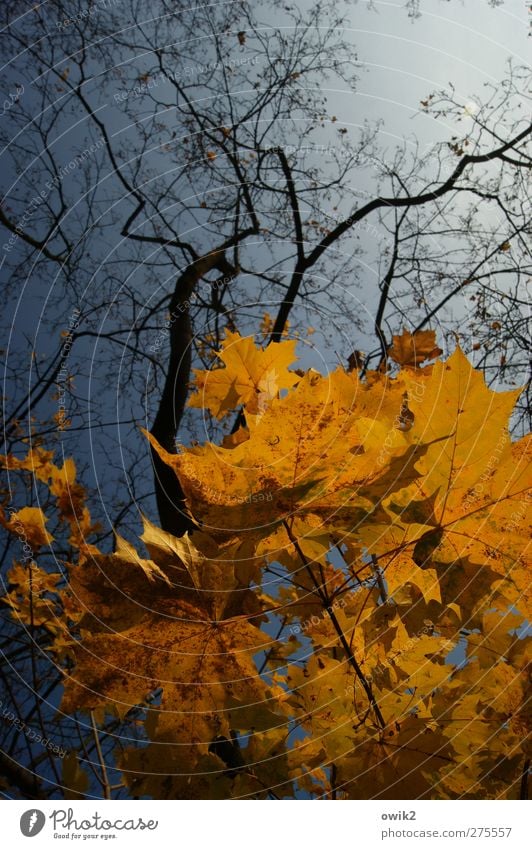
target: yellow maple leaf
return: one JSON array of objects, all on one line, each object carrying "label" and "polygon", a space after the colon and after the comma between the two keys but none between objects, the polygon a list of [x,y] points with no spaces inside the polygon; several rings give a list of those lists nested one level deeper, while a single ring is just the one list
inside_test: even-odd
[{"label": "yellow maple leaf", "polygon": [[269,344],[265,349],[257,348],[252,337],[242,337],[236,332],[227,331],[221,352],[216,355],[225,367],[208,371],[194,370],[197,390],[189,399],[189,406],[209,409],[219,420],[240,404],[245,405],[247,413],[256,414],[264,404],[276,396],[279,391],[292,388],[300,379],[298,375],[288,370],[288,366],[296,360],[295,349],[295,340]]},{"label": "yellow maple leaf", "polygon": [[[394,475],[400,475],[402,484],[413,473],[414,448],[394,426],[396,412],[400,405],[401,387],[390,387],[389,391],[378,381],[365,388],[356,376],[339,369],[325,378],[312,370],[299,380],[298,386],[284,397],[271,399],[262,412],[248,416],[249,439],[229,449],[210,444],[195,447],[176,455],[168,453],[148,434],[150,441],[163,460],[175,470],[183,487],[191,512],[202,519],[213,532],[250,529],[257,539],[270,533],[273,516],[278,521],[295,510],[322,515],[323,522],[344,520],[352,525],[355,508],[370,509],[372,496],[376,500],[394,487]],[[384,463],[377,462],[386,435],[390,438]],[[398,463],[396,472],[389,472],[389,458]]]},{"label": "yellow maple leaf", "polygon": [[410,403],[416,419],[410,434],[413,440],[429,443],[426,451],[415,464],[422,476],[390,499],[395,515],[408,522],[415,516],[418,522],[427,526],[412,554],[417,565],[427,565],[431,560],[444,564],[466,558],[475,563],[489,565],[492,570],[506,576],[525,556],[532,519],[529,495],[532,477],[529,459],[531,443],[529,437],[512,444],[508,431],[509,418],[520,390],[500,393],[488,389],[481,374],[474,370],[459,347],[445,363],[436,363],[428,380],[423,397]]},{"label": "yellow maple leaf", "polygon": [[[81,640],[72,646],[71,655],[75,665],[65,677],[65,686],[61,709],[68,712],[106,707],[122,717],[157,687],[163,690],[161,710],[149,728],[156,745],[139,752],[129,752],[123,763],[126,769],[136,763],[144,770],[160,773],[159,767],[152,769],[164,750],[165,776],[168,763],[187,763],[182,775],[173,777],[172,789],[176,794],[187,794],[187,773],[193,773],[215,737],[221,733],[229,737],[231,728],[248,727],[244,711],[237,711],[237,704],[264,704],[269,708],[261,713],[261,723],[278,724],[279,700],[258,674],[254,656],[273,641],[259,629],[262,618],[258,602],[245,614],[233,615],[237,596],[239,611],[254,594],[240,584],[233,563],[217,563],[197,550],[194,559],[201,562],[198,571],[199,587],[187,587],[169,580],[151,580],[160,576],[161,566],[153,573],[131,548],[121,546],[121,550],[113,555],[98,555],[71,572],[70,591],[73,603],[82,612],[79,624]],[[163,552],[168,543],[156,538],[155,546]],[[162,571],[172,575],[170,562]]]},{"label": "yellow maple leaf", "polygon": [[6,469],[30,471],[38,480],[45,482],[48,481],[52,473],[54,451],[46,450],[40,447],[29,449],[27,456],[21,459],[17,458],[12,455],[0,455],[0,461]]},{"label": "yellow maple leaf", "polygon": [[13,533],[17,535],[32,548],[38,549],[40,547],[49,545],[52,541],[53,537],[46,529],[46,524],[48,519],[40,508],[36,507],[25,507],[11,514],[8,522],[2,519],[2,524]]}]

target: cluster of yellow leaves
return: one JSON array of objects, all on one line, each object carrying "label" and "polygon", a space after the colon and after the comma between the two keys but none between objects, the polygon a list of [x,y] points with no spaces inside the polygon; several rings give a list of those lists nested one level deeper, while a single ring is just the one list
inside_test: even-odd
[{"label": "cluster of yellow leaves", "polygon": [[[492,393],[458,348],[447,361],[422,368],[422,363],[441,355],[432,332],[395,337],[389,356],[403,367],[397,378],[371,372],[364,381],[340,368],[325,378],[310,369],[287,393],[274,395],[259,415],[248,391],[248,366],[238,373],[235,363],[224,377],[235,388],[229,407],[244,406],[246,426],[220,447],[209,443],[171,456],[154,445],[178,476],[192,513],[217,540],[236,535],[246,556],[260,555],[274,571],[282,567],[289,578],[271,604],[281,601],[292,634],[303,634],[312,642],[314,667],[297,665],[275,675],[287,692],[314,744],[320,739],[324,764],[335,763],[336,781],[341,775],[344,793],[358,797],[371,793],[391,798],[430,795],[515,795],[527,749],[523,732],[514,758],[504,755],[504,746],[516,747],[513,715],[523,713],[527,698],[526,687],[516,684],[512,709],[506,701],[488,706],[491,683],[506,670],[510,682],[526,680],[528,640],[507,622],[506,639],[517,650],[512,668],[508,657],[494,651],[487,682],[474,679],[478,634],[486,635],[486,617],[491,610],[501,617],[515,609],[521,629],[530,609],[526,554],[530,533],[528,440],[511,443],[507,425],[518,392]],[[336,619],[371,686],[386,727],[377,721],[349,660],[338,649],[338,630],[324,610],[324,602],[336,600]],[[452,692],[452,701],[472,709],[468,721],[477,730],[468,757],[464,757],[444,695]],[[372,554],[381,570],[388,599],[384,605],[368,563]],[[351,570],[329,556],[332,546],[344,546]],[[287,386],[296,375],[285,364],[277,379]],[[469,661],[462,669],[455,664],[464,650]],[[197,374],[198,385],[206,386],[209,374]],[[324,693],[327,699],[325,713],[316,710]],[[300,774],[308,774],[311,765],[299,763]],[[211,409],[208,392],[203,403]]]},{"label": "cluster of yellow leaves", "polygon": [[[396,377],[370,371],[363,380],[340,368],[328,375],[290,370],[296,354],[290,341],[257,348],[251,339],[228,333],[215,370],[197,373],[191,406],[204,406],[219,418],[241,406],[246,423],[220,446],[209,443],[169,454],[151,440],[161,457],[174,469],[200,530],[177,539],[145,520],[141,541],[149,557],[118,536],[113,554],[103,554],[72,533],[80,557],[68,566],[69,585],[62,598],[73,635],[61,709],[118,713],[122,718],[156,688],[163,688],[161,705],[150,710],[144,727],[152,745],[127,748],[118,761],[131,792],[163,798],[209,798],[291,796],[296,786],[314,795],[341,798],[516,798],[528,756],[530,641],[525,632],[530,600],[526,554],[530,533],[528,438],[512,444],[507,423],[518,393],[492,393],[459,349],[445,362],[421,366],[440,354],[429,331],[395,338],[390,355],[402,368]],[[41,471],[49,486],[57,488],[56,475]],[[59,510],[66,515],[65,495],[57,492]]]},{"label": "cluster of yellow leaves", "polygon": [[[0,506],[0,524],[17,539],[22,551],[21,562],[15,560],[13,568],[6,574],[10,590],[2,599],[9,607],[15,619],[25,627],[44,628],[53,639],[53,651],[62,658],[73,642],[68,627],[76,619],[77,611],[65,592],[66,564],[64,572],[41,568],[36,561],[42,552],[52,545],[54,538],[46,527],[49,520],[41,507],[24,507],[18,510]],[[31,449],[23,459],[10,455],[0,457],[1,467],[12,472],[25,472],[31,474],[34,480],[46,484],[55,504],[55,513],[59,520],[59,525],[68,528],[69,542],[75,549],[84,554],[98,549],[86,542],[86,537],[97,530],[85,502],[85,490],[76,480],[76,469],[73,459],[67,459],[60,468],[53,461],[53,452],[37,447]]]},{"label": "cluster of yellow leaves", "polygon": [[[248,730],[250,719],[241,706],[256,705],[253,721],[263,728],[284,722],[275,713],[278,703],[276,688],[267,686],[258,674],[252,657],[270,643],[260,626],[263,620],[262,605],[256,595],[242,582],[230,548],[219,548],[206,534],[194,534],[195,539],[173,537],[146,521],[142,540],[153,560],[141,557],[132,546],[119,538],[115,553],[94,555],[70,573],[70,593],[80,613],[78,625],[81,638],[71,650],[76,665],[65,681],[65,691],[61,707],[65,711],[107,709],[123,716],[155,689],[162,686],[164,694],[161,710],[152,710],[148,729],[156,746],[127,752],[123,764],[129,782],[139,791],[157,796],[166,788],[179,795],[187,795],[187,774],[210,772],[220,777],[224,766],[208,749],[216,736],[230,736],[230,729]],[[161,761],[161,751],[170,756]]]},{"label": "cluster of yellow leaves", "polygon": [[[13,471],[31,472],[55,497],[57,514],[71,527],[70,543],[78,555],[64,565],[64,574],[42,568],[33,560],[28,564],[15,563],[7,576],[10,588],[3,600],[23,627],[45,628],[51,637],[50,651],[65,664],[64,692],[61,704],[62,712],[86,711],[102,721],[107,713],[122,719],[160,686],[165,692],[160,708],[151,708],[146,726],[154,747],[126,750],[120,759],[125,781],[135,791],[155,796],[230,795],[234,782],[226,777],[226,765],[211,745],[217,737],[229,738],[235,729],[245,732],[255,729],[283,737],[287,718],[280,707],[280,686],[266,683],[258,675],[254,657],[274,644],[262,629],[264,604],[248,585],[257,568],[235,558],[235,545],[220,545],[203,532],[177,539],[145,519],[141,540],[149,556],[142,556],[133,545],[117,534],[113,553],[103,554],[83,536],[94,531],[72,460],[59,469],[53,462],[51,452],[31,451],[23,460],[10,456],[3,459],[3,465]],[[45,529],[47,519],[40,508],[25,507],[3,521],[7,529],[31,542],[35,557],[54,540]],[[86,777],[73,752],[63,764],[64,782],[78,793],[86,786]],[[270,779],[266,767],[266,780],[255,769],[237,777],[241,794],[264,793]],[[265,748],[262,737],[251,749]],[[164,749],[167,756],[162,762],[160,753]]]},{"label": "cluster of yellow leaves", "polygon": [[252,337],[241,338],[239,334],[227,330],[221,352],[217,355],[224,367],[205,372],[200,370],[195,370],[197,391],[190,397],[189,406],[209,409],[214,416],[220,419],[241,404],[245,404],[249,413],[256,413],[277,395],[280,390],[290,388],[298,381],[298,376],[288,370],[287,366],[295,360],[295,341],[289,341],[268,345],[264,350],[255,348]]},{"label": "cluster of yellow leaves", "polygon": [[[35,480],[46,484],[55,500],[59,519],[69,525],[71,534],[70,543],[83,546],[87,537],[97,529],[92,522],[85,500],[85,490],[76,480],[76,467],[72,458],[67,458],[60,468],[53,461],[54,452],[38,447],[30,450],[22,460],[12,455],[0,456],[0,464],[7,470],[29,472]],[[35,511],[30,525],[43,528],[47,520],[40,508],[30,508]],[[40,543],[46,545],[52,540],[48,538]],[[3,510],[0,514],[0,522],[2,522]]]}]

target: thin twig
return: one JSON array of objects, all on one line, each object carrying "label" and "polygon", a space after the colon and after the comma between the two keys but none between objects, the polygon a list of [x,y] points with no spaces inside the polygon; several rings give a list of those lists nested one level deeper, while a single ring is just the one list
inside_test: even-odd
[{"label": "thin twig", "polygon": [[380,727],[384,728],[386,723],[374,696],[371,685],[366,678],[349,645],[339,622],[327,596],[321,588],[312,571],[306,557],[301,549],[297,540],[293,535],[285,519],[283,524],[290,540],[299,556],[313,582],[339,638],[349,663],[352,667],[364,690]]},{"label": "thin twig", "polygon": [[90,712],[91,723],[93,731],[97,755],[102,775],[100,780],[102,785],[105,799],[111,799],[110,784],[108,778],[107,771],[99,739],[99,732],[94,717],[92,709]]}]

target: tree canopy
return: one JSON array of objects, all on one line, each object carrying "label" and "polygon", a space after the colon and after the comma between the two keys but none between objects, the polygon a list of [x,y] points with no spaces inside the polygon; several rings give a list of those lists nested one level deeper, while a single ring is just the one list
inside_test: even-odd
[{"label": "tree canopy", "polygon": [[[399,135],[377,111],[359,114],[338,95],[362,95],[368,68],[353,44],[352,21],[377,10],[347,3],[268,0],[211,4],[155,0],[95,3],[55,0],[23,10],[17,0],[5,0],[0,9],[3,103],[0,219],[4,361],[1,524],[2,529],[0,791],[21,798],[221,798],[300,799],[527,798],[530,765],[529,724],[530,355],[527,284],[530,278],[530,68],[510,59],[504,77],[472,92],[408,78],[416,100]],[[420,3],[392,12],[421,28]]]},{"label": "tree canopy", "polygon": [[[108,724],[133,725],[147,742],[113,746],[95,774],[106,796],[125,786],[131,794],[159,798],[294,798],[301,792],[325,798],[517,798],[527,769],[529,728],[526,618],[530,603],[526,551],[530,533],[530,439],[511,442],[507,423],[520,392],[493,393],[459,348],[447,359],[431,362],[440,352],[430,331],[418,340],[405,330],[389,350],[399,372],[367,371],[364,380],[341,367],[326,375],[292,368],[295,346],[283,341],[258,349],[251,339],[228,333],[218,369],[196,374],[197,393],[190,400],[224,417],[242,405],[245,423],[220,445],[210,442],[169,453],[147,433],[156,451],[179,479],[193,531],[176,538],[144,517],[144,534],[133,545],[117,534],[113,553],[102,553],[90,540],[95,529],[71,459],[58,468],[50,453],[37,448],[21,460],[8,456],[3,464],[14,473],[33,474],[50,492],[59,540],[67,534],[71,553],[58,572],[34,562],[16,563],[8,574],[11,589],[5,598],[15,621],[35,636],[64,681],[59,715],[89,716],[95,734],[108,738]],[[12,533],[23,536],[39,561],[54,542],[42,507],[25,507],[1,520]],[[79,752],[72,750],[66,763],[72,792],[83,793],[91,783]]]}]

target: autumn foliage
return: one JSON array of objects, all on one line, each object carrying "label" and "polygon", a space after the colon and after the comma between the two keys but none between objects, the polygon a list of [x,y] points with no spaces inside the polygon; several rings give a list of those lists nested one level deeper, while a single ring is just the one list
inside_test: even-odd
[{"label": "autumn foliage", "polygon": [[[15,534],[22,527],[36,557],[28,564],[15,563],[9,575],[11,589],[4,599],[16,621],[40,627],[48,636],[47,650],[64,671],[63,714],[90,714],[102,726],[108,714],[123,718],[156,690],[163,694],[144,714],[145,745],[122,745],[114,763],[131,795],[161,798],[477,798],[518,798],[527,766],[530,717],[527,707],[530,638],[525,634],[531,599],[525,554],[530,536],[528,438],[512,443],[507,426],[519,392],[491,392],[459,348],[443,362],[432,332],[395,337],[386,369],[359,376],[340,367],[328,375],[296,369],[295,342],[283,341],[260,348],[250,339],[229,332],[212,371],[197,371],[190,403],[230,426],[239,409],[243,424],[219,445],[208,442],[169,453],[148,438],[179,479],[197,530],[177,539],[144,518],[144,533],[134,545],[117,535],[113,553],[100,552],[90,540],[94,529],[72,459],[57,467],[50,453],[36,447],[24,458],[4,457],[11,474],[34,475],[55,497],[57,526],[67,532],[72,556],[53,570],[43,556],[54,544],[43,510],[34,506],[2,514],[2,523]],[[73,755],[74,770],[83,789],[83,763]]]}]

